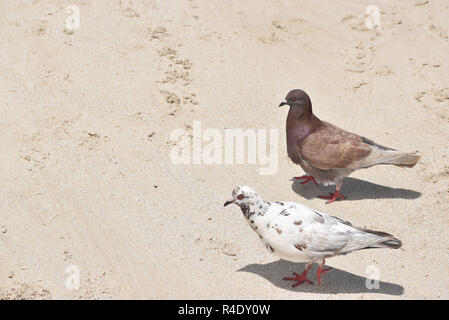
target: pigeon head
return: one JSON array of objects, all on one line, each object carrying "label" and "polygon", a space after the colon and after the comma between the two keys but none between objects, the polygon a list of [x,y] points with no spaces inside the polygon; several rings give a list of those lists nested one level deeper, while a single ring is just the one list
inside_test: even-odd
[{"label": "pigeon head", "polygon": [[279,107],[286,105],[290,105],[290,110],[295,112],[297,115],[301,115],[308,111],[307,113],[312,113],[311,105],[311,101],[307,93],[300,89],[294,89],[289,92],[284,100],[280,103]]},{"label": "pigeon head", "polygon": [[234,197],[230,200],[225,202],[224,206],[226,206],[232,203],[234,203],[241,207],[249,207],[260,201],[261,199],[257,192],[250,187],[248,186],[240,186],[235,188],[232,192],[232,197]]}]

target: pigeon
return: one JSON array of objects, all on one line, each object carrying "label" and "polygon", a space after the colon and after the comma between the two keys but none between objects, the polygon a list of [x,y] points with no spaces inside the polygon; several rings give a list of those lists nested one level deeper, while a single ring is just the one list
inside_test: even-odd
[{"label": "pigeon", "polygon": [[254,190],[248,186],[239,186],[232,191],[232,199],[225,202],[224,206],[234,203],[240,207],[245,218],[249,225],[257,234],[267,248],[282,259],[294,262],[307,262],[305,270],[301,275],[294,273],[295,277],[287,277],[283,279],[297,282],[292,286],[297,286],[305,281],[312,284],[307,275],[313,263],[320,263],[317,271],[318,285],[321,286],[321,276],[332,268],[324,268],[325,259],[335,256],[348,254],[353,251],[371,248],[390,248],[395,249],[400,248],[402,244],[400,240],[387,233],[356,227],[341,219],[318,211],[301,204],[293,202],[267,202]]},{"label": "pigeon", "polygon": [[310,97],[302,90],[296,89],[289,92],[279,106],[289,105],[290,107],[286,122],[287,153],[290,159],[296,164],[300,165],[307,174],[293,179],[302,180],[301,185],[311,181],[317,185],[336,185],[336,191],[328,196],[321,196],[321,198],[329,199],[328,204],[340,198],[346,199],[340,192],[343,183],[343,179],[356,170],[380,164],[389,164],[401,167],[412,167],[419,161],[419,156],[413,154],[400,152],[394,149],[383,146],[365,137],[343,130],[330,123],[321,120],[313,114]]}]

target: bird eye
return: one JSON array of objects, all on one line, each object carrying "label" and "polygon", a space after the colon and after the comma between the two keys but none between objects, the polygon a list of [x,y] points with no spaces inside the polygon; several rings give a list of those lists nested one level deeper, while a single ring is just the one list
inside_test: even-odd
[{"label": "bird eye", "polygon": [[239,200],[241,200],[245,197],[242,195],[238,195],[237,198]]},{"label": "bird eye", "polygon": [[295,99],[297,98],[293,97],[292,96],[291,101],[295,102],[297,100]]}]

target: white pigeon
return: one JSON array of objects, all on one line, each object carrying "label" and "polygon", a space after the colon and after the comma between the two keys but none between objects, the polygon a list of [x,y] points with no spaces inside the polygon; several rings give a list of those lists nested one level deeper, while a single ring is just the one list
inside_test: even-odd
[{"label": "white pigeon", "polygon": [[372,248],[401,248],[402,242],[387,233],[364,229],[353,226],[348,222],[334,216],[319,212],[299,203],[289,202],[266,202],[250,186],[241,186],[235,188],[232,193],[233,199],[226,202],[224,206],[234,203],[240,207],[249,225],[259,236],[268,249],[282,259],[295,262],[304,262],[308,263],[304,272],[299,276],[296,272],[294,277],[283,279],[296,281],[293,287],[305,282],[312,283],[306,276],[313,263],[320,263],[317,273],[318,285],[321,285],[321,275],[332,268],[324,268],[325,259],[333,256],[342,255],[358,250]]}]

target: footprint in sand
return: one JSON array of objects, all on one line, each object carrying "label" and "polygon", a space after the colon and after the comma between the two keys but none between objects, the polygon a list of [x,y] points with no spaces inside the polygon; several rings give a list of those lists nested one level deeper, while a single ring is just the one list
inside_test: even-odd
[{"label": "footprint in sand", "polygon": [[165,76],[166,77],[156,82],[160,83],[162,88],[159,90],[169,107],[168,114],[171,116],[175,116],[177,112],[181,109],[181,104],[194,106],[198,105],[198,101],[196,99],[196,94],[178,90],[179,86],[188,87],[192,80],[190,76],[190,71],[193,65],[190,59],[180,59],[178,56],[178,51],[169,47],[165,47],[158,51],[160,57],[163,65],[166,67]]},{"label": "footprint in sand", "polygon": [[211,238],[208,239],[198,238],[195,240],[195,244],[200,247],[203,251],[213,251],[220,252],[226,255],[231,256],[236,256],[239,250],[238,246],[234,244]]},{"label": "footprint in sand", "polygon": [[51,300],[52,298],[50,291],[37,285],[25,283],[14,282],[10,285],[4,288],[0,288],[0,300]]}]

